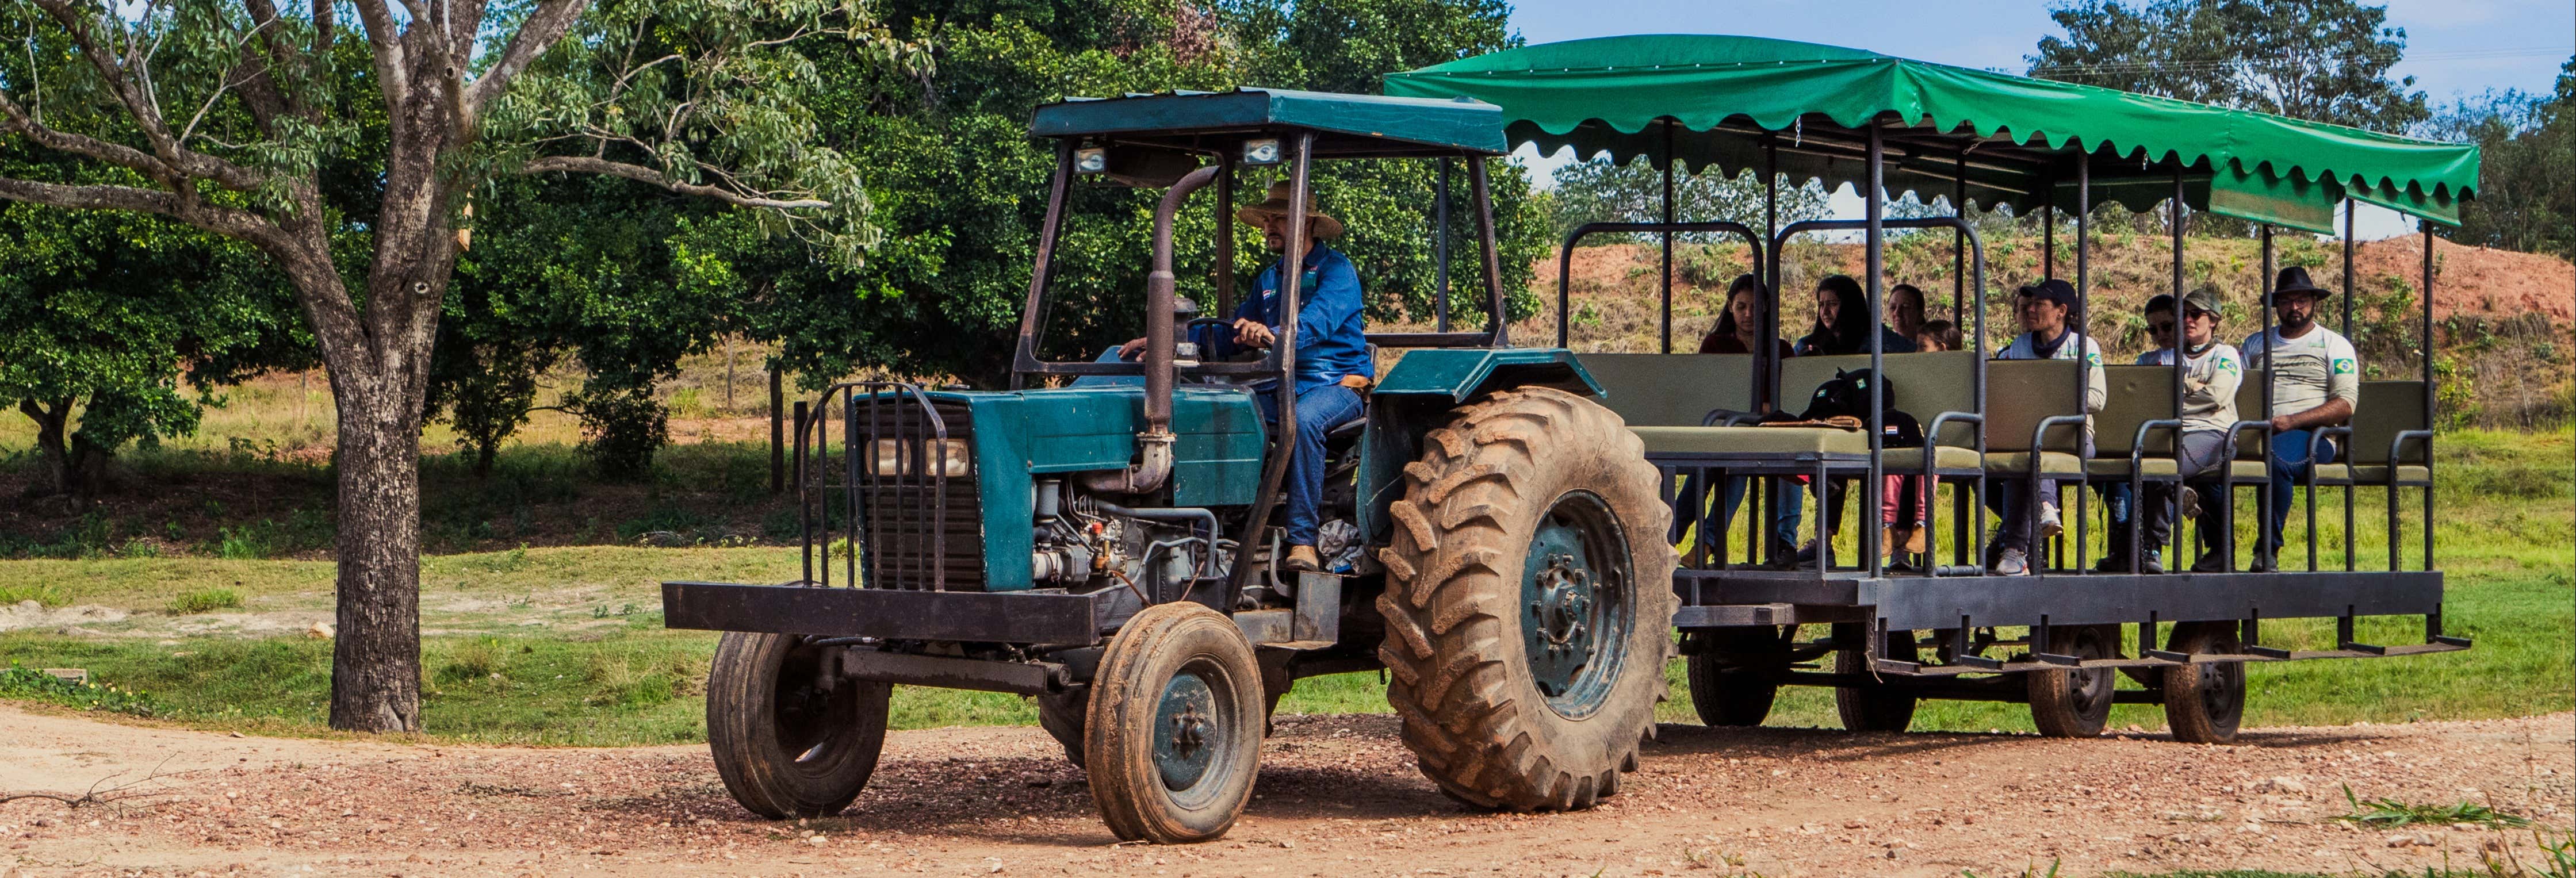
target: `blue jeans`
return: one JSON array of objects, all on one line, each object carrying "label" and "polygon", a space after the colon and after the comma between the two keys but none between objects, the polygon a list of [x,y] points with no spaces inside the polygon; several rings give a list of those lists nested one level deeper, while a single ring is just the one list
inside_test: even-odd
[{"label": "blue jeans", "polygon": [[[1794,546],[1801,518],[1804,492],[1803,487],[1789,481],[1774,479],[1773,483],[1774,535],[1778,544]],[[1716,509],[1715,521],[1695,536],[1701,546],[1715,547],[1730,527],[1733,516],[1748,492],[1749,480],[1745,477],[1728,477],[1723,480],[1722,504]],[[1688,478],[1674,501],[1676,513],[1669,539],[1678,543],[1689,520],[1685,511],[1695,509],[1707,500],[1706,476],[1695,475]],[[1760,560],[1756,558],[1738,560]]]},{"label": "blue jeans", "polygon": [[[2031,518],[2035,511],[2027,508],[2031,480],[2024,478],[2002,478],[1988,477],[1984,491],[1986,506],[2000,517],[1999,530],[1994,546],[2006,549],[2019,549],[2036,554],[2029,542]],[[2054,505],[2059,502],[2058,489],[2060,480],[2053,478],[2038,479],[2039,495],[2043,503]],[[2079,457],[2091,457],[2094,451],[2093,437],[2088,434],[2081,438]]]},{"label": "blue jeans", "polygon": [[[1321,385],[1299,393],[1294,410],[1298,426],[1285,474],[1286,544],[1292,546],[1314,546],[1320,525],[1320,503],[1326,468],[1324,441],[1326,432],[1360,417],[1363,412],[1361,399],[1352,389],[1336,384]],[[1278,417],[1275,391],[1264,388],[1254,394],[1264,420],[1275,428]]]},{"label": "blue jeans", "polygon": [[2267,554],[2277,552],[2283,542],[2282,534],[2290,506],[2291,492],[2298,481],[2304,478],[2313,464],[2335,462],[2337,450],[2332,443],[2325,443],[2319,449],[2320,457],[2313,461],[2309,460],[2312,431],[2302,429],[2277,433],[2272,440],[2269,468],[2272,483],[2264,521],[2266,530],[2258,547]]}]

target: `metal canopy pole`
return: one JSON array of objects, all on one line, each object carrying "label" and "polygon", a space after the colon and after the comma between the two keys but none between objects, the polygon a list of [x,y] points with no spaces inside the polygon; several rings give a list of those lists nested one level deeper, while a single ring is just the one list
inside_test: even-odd
[{"label": "metal canopy pole", "polygon": [[[2423,443],[2428,485],[2423,489],[2423,570],[2434,570],[2434,491],[2430,484],[2432,473],[2432,433],[2435,429],[2437,409],[2437,392],[2435,386],[2433,300],[2435,273],[2435,236],[2431,219],[2419,219],[2424,231],[2424,251],[2422,269],[2422,327],[2420,356],[2423,385],[2423,429],[2429,434]],[[2392,476],[2398,461],[2391,460]]]},{"label": "metal canopy pole", "polygon": [[[2079,153],[2076,244],[2077,304],[2068,332],[2079,332],[2089,327],[2089,272],[2090,152]],[[2038,538],[2039,499],[2054,500],[2054,498],[2036,498],[2032,508],[2025,511],[2025,522],[2029,530],[2030,560],[2029,570],[2034,574],[2045,574],[2050,556]],[[2088,375],[2083,350],[2085,336],[2078,335],[2067,339],[2065,343],[2075,345],[2075,398],[2080,413],[2085,407]],[[2031,448],[2035,463],[2032,490],[2035,495],[2045,479],[2044,441]],[[2083,491],[2078,489],[2078,541],[2082,540],[2083,512]],[[2081,450],[2083,434],[2079,432],[2077,447]],[[2079,425],[2079,431],[2089,423]]]},{"label": "metal canopy pole", "polygon": [[[1882,575],[1884,561],[1880,527],[1866,525],[1878,520],[1883,501],[1884,445],[1884,364],[1885,332],[1877,330],[1878,321],[1872,319],[1870,330],[1870,363],[1869,418],[1865,426],[1870,438],[1870,460],[1861,515],[1860,549],[1868,561],[1861,565],[1874,577]],[[1867,315],[1883,315],[1882,269],[1884,176],[1882,126],[1873,118],[1868,129],[1867,188],[1865,194],[1865,265],[1868,298]],[[1823,547],[1831,541],[1831,525],[1839,521],[1833,510],[1819,507],[1819,570],[1827,569],[1830,550]],[[1868,655],[1879,654],[1878,638],[1873,636]]]},{"label": "metal canopy pole", "polygon": [[[1661,330],[1660,353],[1672,353],[1672,276],[1674,241],[1674,233],[1667,231],[1661,234],[1661,262],[1659,275],[1661,294]],[[1673,120],[1668,117],[1662,120],[1661,221],[1667,225],[1675,222],[1673,167]]]},{"label": "metal canopy pole", "polygon": [[[2353,338],[2353,302],[2359,286],[2353,270],[2357,248],[2356,233],[2358,200],[2347,197],[2346,201],[2345,244],[2343,251],[2343,294],[2341,298],[2342,331],[2348,342]],[[2342,490],[2344,513],[2344,529],[2342,537],[2342,551],[2346,572],[2357,570],[2353,536],[2355,521],[2354,497],[2356,493],[2355,486],[2345,485]],[[2342,456],[2347,460],[2348,473],[2353,450],[2347,446]],[[2311,459],[2308,464],[2313,468],[2318,463]],[[2356,361],[2356,382],[2360,378]],[[2346,424],[2352,423],[2348,416]]]},{"label": "metal canopy pole", "polygon": [[1756,271],[1769,274],[1764,283],[1771,300],[1764,305],[1762,334],[1758,340],[1761,350],[1755,351],[1757,387],[1755,397],[1757,408],[1766,408],[1774,404],[1777,394],[1775,379],[1780,367],[1777,358],[1779,326],[1778,314],[1785,298],[1781,289],[1777,190],[1780,179],[1777,168],[1778,149],[1774,133],[1763,134],[1765,189],[1765,217],[1764,240],[1769,246],[1770,264],[1766,273],[1758,265]]},{"label": "metal canopy pole", "polygon": [[[2262,327],[2258,338],[2264,346],[2264,364],[2265,378],[2260,396],[2262,408],[2259,417],[2247,419],[2269,421],[2273,416],[2273,403],[2278,370],[2272,368],[2279,341],[2275,336],[2272,291],[2275,281],[2274,229],[2270,223],[2260,224],[2261,275],[2258,284]],[[2278,551],[2284,546],[2275,545],[2271,525],[2274,506],[2287,500],[2274,489],[2274,482],[2267,478],[2260,488],[2258,543],[2255,560],[2257,569],[2278,569]],[[2267,426],[2263,433],[2263,458],[2268,474],[2277,453],[2277,435]],[[2254,368],[2249,354],[2247,368]]]},{"label": "metal canopy pole", "polygon": [[[1962,309],[1965,301],[1966,269],[1966,234],[1964,230],[1954,229],[1954,293],[1951,317],[1955,324],[1964,322]],[[1957,153],[1957,175],[1953,195],[1953,205],[1954,215],[1965,221],[1968,170],[1967,159],[1968,146],[1963,145]]]},{"label": "metal canopy pole", "polygon": [[1445,157],[1438,160],[1438,175],[1435,202],[1435,230],[1436,288],[1435,319],[1437,332],[1446,333],[1450,331],[1450,318],[1449,309],[1451,290],[1450,269],[1450,187],[1452,159]]},{"label": "metal canopy pole", "polygon": [[[2172,312],[2175,319],[2172,382],[2172,397],[2175,403],[2174,418],[2181,419],[2187,359],[2190,354],[2186,324],[2187,314],[2182,302],[2185,291],[2185,225],[2186,221],[2185,188],[2182,163],[2177,161],[2173,172],[2170,214],[2172,251]],[[2130,535],[2134,552],[2143,516],[2139,497],[2132,496],[2130,500],[2131,529]],[[2179,529],[2180,523],[2178,515],[2167,533],[2172,547],[2178,551],[2183,541]],[[2229,570],[2233,564],[2232,539],[2216,549],[2224,550]],[[2174,454],[2177,461],[2181,460],[2183,450],[2179,429],[2175,434]],[[2180,568],[2180,558],[2187,557],[2177,552],[2172,568]],[[2194,528],[2194,545],[2205,552],[2213,547],[2199,546]],[[2221,487],[2232,505],[2232,489]]]},{"label": "metal canopy pole", "polygon": [[1307,227],[1312,205],[1309,193],[1311,161],[1315,135],[1310,132],[1296,137],[1290,173],[1291,189],[1286,220],[1289,227],[1278,279],[1279,331],[1267,359],[1276,365],[1274,394],[1277,420],[1272,433],[1274,439],[1265,458],[1260,484],[1239,536],[1229,593],[1238,592],[1251,581],[1254,551],[1267,543],[1261,535],[1278,500],[1289,458],[1297,439],[1296,402],[1296,350],[1304,257],[1309,244]]}]

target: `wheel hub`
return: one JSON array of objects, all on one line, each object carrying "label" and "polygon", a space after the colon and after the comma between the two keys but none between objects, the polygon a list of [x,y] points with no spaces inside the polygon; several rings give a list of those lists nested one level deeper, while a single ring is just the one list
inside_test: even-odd
[{"label": "wheel hub", "polygon": [[1520,626],[1532,680],[1553,709],[1570,718],[1578,718],[1600,708],[1621,662],[1616,654],[1625,629],[1618,626],[1625,606],[1624,551],[1615,520],[1597,497],[1586,492],[1573,492],[1559,499],[1538,524],[1524,559]]},{"label": "wheel hub", "polygon": [[1223,734],[1217,720],[1218,713],[1215,694],[1206,682],[1197,675],[1184,673],[1174,676],[1166,686],[1157,709],[1154,728],[1154,759],[1157,770],[1166,788],[1174,791],[1185,790],[1197,784],[1209,771]]}]

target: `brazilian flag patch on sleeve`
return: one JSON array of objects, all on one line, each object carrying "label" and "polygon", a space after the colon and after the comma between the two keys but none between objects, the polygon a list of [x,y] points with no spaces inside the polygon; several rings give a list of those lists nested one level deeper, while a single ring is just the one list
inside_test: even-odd
[{"label": "brazilian flag patch on sleeve", "polygon": [[2356,365],[2355,360],[2348,358],[2338,358],[2331,361],[2331,373],[2336,374],[2351,374],[2355,372]]}]

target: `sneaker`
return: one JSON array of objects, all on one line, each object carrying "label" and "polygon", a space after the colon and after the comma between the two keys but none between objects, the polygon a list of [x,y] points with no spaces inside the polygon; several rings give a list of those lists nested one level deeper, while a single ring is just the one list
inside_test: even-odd
[{"label": "sneaker", "polygon": [[2053,504],[2043,503],[2040,508],[2039,524],[2040,535],[2044,540],[2060,536],[2064,530],[2057,505]]},{"label": "sneaker", "polygon": [[2180,489],[2178,504],[2180,516],[2185,519],[2197,518],[2201,511],[2199,496],[2195,488],[2187,485]]},{"label": "sneaker", "polygon": [[2010,576],[2019,576],[2026,575],[2028,571],[2027,556],[2023,549],[2005,548],[2002,552],[1993,572],[1997,575]]}]

